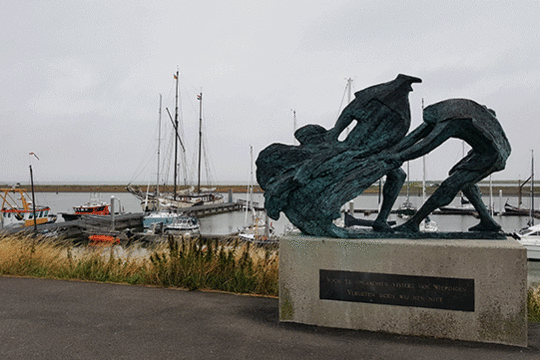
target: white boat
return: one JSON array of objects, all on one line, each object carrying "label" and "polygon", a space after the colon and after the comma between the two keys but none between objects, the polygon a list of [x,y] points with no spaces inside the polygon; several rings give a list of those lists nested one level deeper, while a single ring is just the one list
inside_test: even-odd
[{"label": "white boat", "polygon": [[431,220],[428,215],[419,225],[419,230],[422,232],[436,232],[439,230],[438,226],[435,221]]},{"label": "white boat", "polygon": [[31,227],[31,226],[54,222],[56,221],[56,216],[50,213],[51,211],[50,206],[35,204],[35,208],[31,199],[29,199],[25,189],[13,187],[11,188],[4,188],[0,189],[0,200],[2,201],[0,221],[2,228],[6,227]]},{"label": "white boat", "polygon": [[197,218],[188,216],[179,216],[173,220],[173,222],[168,225],[164,226],[163,232],[166,234],[177,234],[188,235],[192,236],[200,234],[200,226]]},{"label": "white boat", "polygon": [[540,261],[540,225],[535,225],[525,228],[513,233],[513,237],[521,244],[527,249],[527,256],[528,260]]},{"label": "white boat", "polygon": [[166,210],[159,210],[161,211],[156,211],[145,214],[143,218],[143,227],[146,229],[150,229],[156,226],[156,224],[162,224],[162,226],[167,226],[173,223],[177,219],[183,215],[181,214]]},{"label": "white boat", "polygon": [[409,219],[417,210],[416,205],[415,207],[413,203],[408,200],[407,200],[397,209],[396,213],[397,211],[398,216],[404,219]]},{"label": "white boat", "polygon": [[250,242],[265,242],[273,238],[275,231],[272,224],[268,223],[264,212],[255,213],[254,211],[251,224],[244,227],[245,228],[240,229],[238,235],[239,239]]}]

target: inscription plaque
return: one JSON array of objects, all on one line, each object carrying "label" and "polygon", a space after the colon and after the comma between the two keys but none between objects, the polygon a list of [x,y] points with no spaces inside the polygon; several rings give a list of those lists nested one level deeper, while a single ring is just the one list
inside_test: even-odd
[{"label": "inscription plaque", "polygon": [[407,275],[329,270],[320,269],[320,299],[393,305],[432,308],[473,312],[475,308],[474,285],[474,279],[451,278]]}]

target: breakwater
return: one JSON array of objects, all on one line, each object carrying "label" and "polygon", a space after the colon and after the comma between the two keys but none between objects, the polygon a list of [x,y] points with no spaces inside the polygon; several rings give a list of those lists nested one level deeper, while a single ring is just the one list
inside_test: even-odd
[{"label": "breakwater", "polygon": [[[126,185],[119,184],[117,185],[80,185],[76,184],[42,185],[34,185],[35,192],[57,193],[66,192],[93,193],[91,192],[110,193],[120,193],[127,192]],[[505,197],[519,195],[519,188],[518,183],[505,182],[505,184],[493,184],[492,189],[493,196],[498,196],[500,190]],[[226,193],[230,190],[234,193],[247,193],[248,189],[248,185],[218,185],[213,187],[215,192]],[[409,183],[409,192],[413,197],[422,193],[422,183],[417,181]],[[426,194],[430,195],[436,190],[440,182],[428,182],[426,189]],[[379,185],[377,183],[366,189],[365,194],[375,194],[379,192]],[[479,185],[481,191],[484,195],[489,194],[490,188],[488,183],[482,182]],[[160,192],[172,192],[174,186],[160,186]],[[530,189],[527,185],[522,191],[523,197],[530,197]],[[253,193],[261,193],[265,192],[257,185],[253,185]],[[131,185],[134,187],[138,187],[146,191],[147,185]],[[181,191],[190,188],[189,186],[179,186],[177,191]],[[405,194],[407,190],[405,183],[401,190],[401,194]],[[30,185],[22,183],[20,187],[30,189]],[[9,187],[12,185],[4,184],[0,184],[0,187]],[[155,186],[150,186],[150,191],[154,190]],[[537,189],[534,196],[538,196]]]},{"label": "breakwater", "polygon": [[[91,185],[68,184],[50,185],[51,184],[43,185],[36,184],[34,187],[35,192],[46,192],[48,193],[53,192],[57,193],[64,192],[75,192],[90,193],[94,192],[107,193],[120,193],[127,192],[126,185],[118,184],[120,185],[97,185],[99,184]],[[211,186],[214,192],[228,193],[230,189],[233,193],[247,193],[247,185],[220,185],[216,186]],[[160,186],[160,191],[164,193],[173,191],[173,186]],[[253,186],[253,193],[263,193],[262,189],[258,186]],[[19,187],[23,188],[30,189],[30,184],[21,183]],[[180,191],[191,188],[189,186],[179,186],[177,191]],[[134,187],[138,187],[146,191],[147,185],[131,185]],[[11,187],[11,185],[5,184],[0,184],[0,187]],[[154,190],[156,186],[150,186],[150,191]]]}]

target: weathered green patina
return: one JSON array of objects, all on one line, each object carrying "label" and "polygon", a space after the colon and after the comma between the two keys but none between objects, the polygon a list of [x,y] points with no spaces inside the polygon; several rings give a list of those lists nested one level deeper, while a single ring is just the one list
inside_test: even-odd
[{"label": "weathered green patina", "polygon": [[[418,78],[399,74],[395,80],[370,87],[356,93],[355,98],[343,111],[332,129],[327,130],[318,125],[307,125],[296,131],[295,136],[301,145],[272,144],[260,153],[257,160],[257,179],[265,194],[265,206],[269,217],[278,220],[281,211],[285,213],[289,220],[306,235],[349,238],[366,236],[333,225],[333,220],[339,218],[342,205],[356,197],[385,174],[387,178],[383,191],[383,204],[372,229],[380,233],[398,232],[417,233],[419,223],[436,208],[448,204],[461,189],[469,199],[482,217],[480,224],[472,229],[492,232],[501,229],[490,216],[481,201],[478,189],[474,184],[495,171],[502,170],[510,151],[508,141],[493,112],[471,100],[459,99],[443,101],[425,109],[425,122],[407,136],[410,125],[410,113],[408,95],[412,89],[411,84],[421,82]],[[449,177],[410,221],[394,230],[388,225],[387,218],[404,182],[405,174],[400,168],[403,162],[426,154],[451,137],[463,139],[471,145],[472,149],[468,156],[452,169]],[[354,121],[358,122],[343,142],[338,139],[340,134]]]}]

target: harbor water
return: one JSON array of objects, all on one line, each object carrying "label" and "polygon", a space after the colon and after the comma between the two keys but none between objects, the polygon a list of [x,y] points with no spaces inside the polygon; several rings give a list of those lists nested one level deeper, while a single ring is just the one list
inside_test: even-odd
[{"label": "harbor water", "polygon": [[[199,218],[202,235],[226,235],[236,232],[251,221],[251,216],[242,211],[237,211]],[[73,207],[87,203],[91,197],[90,193],[61,193],[36,193],[36,202],[50,206],[52,212],[56,214],[65,212],[72,213]],[[439,231],[466,231],[470,227],[478,223],[478,219],[473,216],[465,215],[431,215],[430,218],[437,223]],[[120,208],[125,212],[138,213],[142,212],[140,201],[129,193],[101,193],[100,198],[109,204],[111,197],[118,199],[115,203],[116,207],[120,202]],[[529,221],[529,217],[494,215],[494,219],[500,224],[505,232],[511,233],[527,226]],[[369,194],[360,196],[353,201],[354,209],[376,210],[379,206],[379,199],[378,195]],[[529,262],[529,283],[540,283],[540,262]],[[278,235],[282,234],[291,225],[282,213],[278,221],[269,219]],[[519,200],[515,197],[501,199],[497,197],[493,199],[495,214],[499,213],[499,209],[508,200],[508,204],[517,205]],[[262,194],[253,194],[253,201],[262,207],[264,203],[264,198]],[[409,200],[417,207],[421,206],[422,200],[420,196],[412,196]],[[394,220],[398,224],[402,224],[405,220],[392,213],[388,220]],[[375,219],[376,213],[366,216],[361,213],[355,212],[356,217],[368,219]],[[246,198],[246,194],[236,192],[233,196],[233,201]],[[396,208],[406,200],[404,196],[400,196],[393,207]],[[459,197],[450,205],[459,206]],[[489,204],[489,197],[484,196],[484,203]],[[527,199],[524,199],[524,208],[529,206]],[[224,198],[228,200],[228,194],[224,194]],[[346,209],[350,208],[350,204],[346,204]],[[63,221],[60,215],[57,221]],[[540,219],[536,220],[540,224]]]},{"label": "harbor water", "polygon": [[[201,233],[212,235],[225,235],[235,232],[250,221],[250,216],[241,211],[219,214],[201,218]],[[73,206],[78,206],[87,203],[91,197],[91,193],[63,192],[57,193],[36,193],[36,202],[50,207],[53,214],[64,213],[73,213]],[[462,215],[431,215],[430,218],[436,222],[440,231],[466,231],[470,227],[478,223],[478,219],[472,216]],[[127,193],[100,193],[99,198],[109,204],[111,197],[118,199],[115,203],[115,208],[119,205],[124,212],[138,213],[142,212],[140,201],[132,195]],[[527,226],[530,218],[521,216],[506,216],[494,215],[495,220],[500,224],[505,232],[514,232]],[[354,209],[376,210],[379,206],[379,200],[378,195],[369,194],[360,196],[354,200]],[[282,213],[278,221],[269,219],[278,234],[282,233],[291,224]],[[498,197],[493,200],[495,214],[499,213],[499,209],[508,200],[509,204],[517,205],[518,199],[514,197],[504,198],[500,201]],[[252,195],[254,203],[261,207],[265,204],[263,194],[257,193]],[[409,199],[416,207],[420,207],[422,202],[421,197],[415,196]],[[367,219],[375,219],[376,213],[366,216],[361,213],[356,212],[354,216]],[[392,213],[388,219],[395,221],[399,224],[404,222],[405,220]],[[233,193],[233,201],[246,198],[246,194],[240,193]],[[405,201],[405,196],[400,196],[394,206],[395,210]],[[456,198],[451,205],[459,206],[459,198]],[[523,207],[528,208],[528,199],[524,199]],[[484,196],[484,202],[489,204],[489,198]],[[224,198],[228,200],[228,194],[224,194]],[[350,208],[349,203],[344,208]],[[58,221],[63,221],[60,215]],[[540,219],[536,220],[540,223]]]}]

